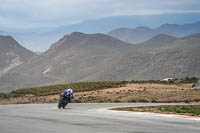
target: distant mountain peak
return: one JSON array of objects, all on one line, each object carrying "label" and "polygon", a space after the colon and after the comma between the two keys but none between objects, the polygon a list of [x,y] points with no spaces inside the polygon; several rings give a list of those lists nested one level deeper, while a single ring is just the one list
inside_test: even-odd
[{"label": "distant mountain peak", "polygon": [[68,35],[70,36],[74,36],[87,35],[85,33],[79,32],[73,32]]},{"label": "distant mountain peak", "polygon": [[138,27],[137,27],[133,30],[153,30],[151,28],[144,26],[140,26]]},{"label": "distant mountain peak", "polygon": [[108,34],[112,34],[114,32],[120,32],[118,33],[122,32],[126,32],[131,31],[133,30],[137,32],[140,31],[146,31],[153,30],[151,28],[144,26],[139,26],[133,29],[125,27],[123,27],[115,29],[108,33]]},{"label": "distant mountain peak", "polygon": [[153,49],[156,48],[164,46],[177,40],[179,38],[176,38],[176,37],[165,34],[160,34],[156,35],[150,39],[138,45],[144,46],[144,45],[148,47],[153,48]]},{"label": "distant mountain peak", "polygon": [[7,39],[14,40],[14,38],[12,36],[8,35],[0,35],[0,38],[3,39]]},{"label": "distant mountain peak", "polygon": [[68,41],[70,42],[71,41],[77,41],[86,37],[86,34],[85,33],[77,32],[73,32],[64,36],[59,40],[55,43],[51,45],[53,46],[50,47],[50,49],[54,49],[59,47],[65,44],[67,40]]},{"label": "distant mountain peak", "polygon": [[192,34],[188,36],[181,38],[183,39],[187,39],[200,38],[200,33],[195,33],[197,34]]},{"label": "distant mountain peak", "polygon": [[175,26],[180,26],[176,24],[171,24],[165,23],[167,24],[163,24],[159,27],[162,28],[169,28]]},{"label": "distant mountain peak", "polygon": [[154,39],[163,39],[167,38],[178,39],[176,37],[166,34],[157,34],[159,35],[155,35],[155,36],[151,38]]},{"label": "distant mountain peak", "polygon": [[76,47],[83,48],[81,47],[86,47],[90,48],[90,46],[95,46],[93,45],[104,47],[113,47],[114,49],[120,47],[124,45],[124,46],[131,45],[127,43],[107,35],[101,33],[87,34],[79,32],[73,32],[71,33],[66,35],[57,42],[53,44],[49,50],[47,51],[52,50],[59,49],[59,50],[75,48]]},{"label": "distant mountain peak", "polygon": [[73,32],[64,36],[59,40],[55,43],[51,45],[50,49],[45,52],[46,53],[50,52],[48,51],[54,52],[58,50],[59,51],[63,51],[69,49],[81,49],[84,47],[90,48],[91,46],[98,47],[104,47],[108,48],[109,47],[115,49],[115,48],[118,49],[119,47],[128,46],[131,44],[122,41],[118,39],[112,37],[105,34],[100,33],[88,34],[80,32]]},{"label": "distant mountain peak", "polygon": [[19,45],[17,41],[11,36],[7,35],[0,35],[0,41],[1,39],[0,45],[6,47],[18,46],[21,47],[21,45]]},{"label": "distant mountain peak", "polygon": [[200,21],[195,23],[181,24],[168,24],[170,23],[162,24],[162,25],[158,27],[153,29],[146,27],[142,26],[134,28],[135,29],[129,28],[120,28],[113,30],[112,31],[108,33],[108,35],[133,44],[141,43],[150,39],[156,35],[161,34],[166,34],[171,35],[177,37],[182,37],[187,36],[191,34],[200,33]]},{"label": "distant mountain peak", "polygon": [[5,74],[16,67],[17,67],[25,62],[27,62],[31,59],[37,56],[36,54],[20,45],[13,37],[9,36],[0,36],[0,78]]}]

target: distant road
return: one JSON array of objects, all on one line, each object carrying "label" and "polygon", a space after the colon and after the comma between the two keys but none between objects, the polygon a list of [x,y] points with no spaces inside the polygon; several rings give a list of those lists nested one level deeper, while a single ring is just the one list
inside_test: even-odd
[{"label": "distant road", "polygon": [[16,105],[0,105],[0,133],[200,133],[200,120],[187,119],[180,117],[168,117],[160,115],[147,114],[141,113],[108,111],[107,108],[128,106],[151,105],[157,105],[155,104],[131,104],[125,103],[107,104],[104,103],[100,104],[69,104],[65,110],[57,110],[57,104],[38,104]]}]

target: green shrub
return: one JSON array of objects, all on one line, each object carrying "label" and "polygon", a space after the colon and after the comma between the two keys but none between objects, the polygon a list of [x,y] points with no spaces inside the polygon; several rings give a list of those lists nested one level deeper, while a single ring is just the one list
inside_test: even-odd
[{"label": "green shrub", "polygon": [[150,102],[148,100],[144,99],[131,99],[127,102],[137,103],[136,102],[142,103],[143,101],[143,103]]},{"label": "green shrub", "polygon": [[7,98],[7,94],[5,93],[0,93],[0,98]]},{"label": "green shrub", "polygon": [[142,103],[150,102],[148,100],[144,99],[138,99],[137,102],[144,102]]},{"label": "green shrub", "polygon": [[138,102],[134,99],[130,99],[129,101],[128,99],[128,102],[133,103]]}]

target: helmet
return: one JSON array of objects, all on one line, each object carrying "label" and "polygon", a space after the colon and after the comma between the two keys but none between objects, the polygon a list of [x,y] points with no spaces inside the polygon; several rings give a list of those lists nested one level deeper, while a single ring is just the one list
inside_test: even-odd
[{"label": "helmet", "polygon": [[71,87],[69,87],[68,90],[70,93],[73,93],[73,88]]}]

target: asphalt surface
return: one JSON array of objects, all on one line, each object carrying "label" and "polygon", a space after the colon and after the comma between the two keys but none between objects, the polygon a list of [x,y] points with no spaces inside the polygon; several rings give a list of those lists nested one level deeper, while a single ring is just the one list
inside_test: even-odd
[{"label": "asphalt surface", "polygon": [[104,103],[100,104],[69,104],[66,109],[57,110],[57,104],[44,104],[10,105],[0,105],[0,133],[200,133],[200,120],[198,119],[185,118],[177,116],[161,115],[157,115],[149,113],[120,112],[106,110],[109,108],[115,107],[130,106],[134,106],[153,105],[151,104],[125,104],[127,103],[107,104]]}]

